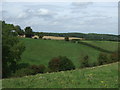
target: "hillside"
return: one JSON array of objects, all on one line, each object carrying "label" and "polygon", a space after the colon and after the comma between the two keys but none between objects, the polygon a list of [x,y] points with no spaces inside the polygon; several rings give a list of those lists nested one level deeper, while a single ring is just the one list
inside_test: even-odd
[{"label": "hillside", "polygon": [[[78,67],[80,66],[80,60],[86,55],[90,56],[89,57],[89,63],[96,62],[97,59],[100,52],[100,51],[88,46],[80,44],[67,42],[65,41],[50,40],[46,40],[34,39],[25,38],[21,40],[25,43],[26,49],[22,56],[22,60],[21,63],[38,64],[36,65],[42,64],[46,65],[46,67],[49,61],[50,60],[54,57],[61,56],[59,55],[63,56],[67,56],[70,60],[71,59],[77,68]],[[110,42],[106,41],[98,41],[100,42],[95,41],[91,41],[90,45],[91,44],[101,47],[101,48],[113,51],[117,50],[116,49],[116,47],[117,43]],[[90,42],[90,41],[86,41],[89,42]]]},{"label": "hillside", "polygon": [[5,79],[3,81],[3,87],[6,88],[117,88],[118,86],[118,63],[112,63],[114,64],[109,64],[101,66],[99,66],[92,68],[79,69],[70,71],[64,71],[52,73],[40,74],[38,74],[34,76],[26,76],[21,78],[17,78]]},{"label": "hillside", "polygon": [[85,42],[92,45],[102,48],[109,51],[114,51],[118,49],[118,42],[108,41],[88,41],[86,40],[81,42]]},{"label": "hillside", "polygon": [[42,64],[47,65],[49,61],[50,60],[54,57],[61,56],[59,55],[63,56],[67,56],[67,57],[72,60],[76,67],[79,67],[80,65],[80,60],[81,58],[82,60],[83,56],[88,55],[90,60],[89,62],[91,63],[97,60],[98,54],[101,52],[97,50],[87,46],[80,44],[73,43],[62,41],[52,40],[48,40],[32,39],[26,38],[21,40],[25,43],[26,49],[22,56],[22,59],[21,63],[38,64]]}]

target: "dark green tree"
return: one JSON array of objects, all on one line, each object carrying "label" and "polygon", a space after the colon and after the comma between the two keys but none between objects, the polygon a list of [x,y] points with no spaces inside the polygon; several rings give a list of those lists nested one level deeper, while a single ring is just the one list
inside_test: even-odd
[{"label": "dark green tree", "polygon": [[66,57],[62,56],[58,56],[60,57],[56,57],[50,60],[48,66],[52,71],[63,71],[75,69],[75,67],[72,61]]},{"label": "dark green tree", "polygon": [[31,28],[32,27],[26,27],[25,29],[25,33],[26,37],[31,38],[33,36],[33,32]]},{"label": "dark green tree", "polygon": [[42,39],[44,35],[43,36],[43,32],[40,32],[39,34],[39,38]]},{"label": "dark green tree", "polygon": [[107,54],[103,53],[100,53],[98,57],[98,64],[100,65],[107,64],[109,62],[109,58],[108,58]]},{"label": "dark green tree", "polygon": [[67,36],[65,36],[65,41],[69,41],[69,37]]},{"label": "dark green tree", "polygon": [[89,56],[87,55],[83,57],[83,60],[82,58],[80,62],[81,64],[80,68],[81,67],[82,68],[91,66],[89,64]]},{"label": "dark green tree", "polygon": [[15,25],[15,29],[19,36],[20,35],[24,35],[24,32],[18,24],[16,27]]},{"label": "dark green tree", "polygon": [[18,61],[21,59],[21,55],[25,48],[24,44],[20,42],[14,31],[14,25],[12,24],[6,24],[3,20],[2,25],[2,76],[3,78],[8,77],[12,74],[10,73],[14,73],[16,70]]}]

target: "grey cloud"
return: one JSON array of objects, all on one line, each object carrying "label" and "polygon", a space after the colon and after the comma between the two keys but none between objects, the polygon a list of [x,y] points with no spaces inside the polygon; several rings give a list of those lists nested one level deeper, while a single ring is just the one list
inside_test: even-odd
[{"label": "grey cloud", "polygon": [[86,8],[88,6],[93,4],[93,2],[74,2],[73,1],[72,6],[74,6],[75,9],[76,7],[79,8],[77,7],[82,8]]},{"label": "grey cloud", "polygon": [[42,18],[46,20],[46,19],[50,19],[54,18],[55,15],[57,15],[57,13],[51,10],[45,8],[33,9],[29,9],[31,8],[27,9],[26,12],[32,17],[30,18],[35,17],[37,17]]}]

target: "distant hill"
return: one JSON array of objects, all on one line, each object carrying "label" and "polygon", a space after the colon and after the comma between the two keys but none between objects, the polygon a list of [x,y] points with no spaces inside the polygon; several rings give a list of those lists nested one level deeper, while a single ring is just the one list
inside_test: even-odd
[{"label": "distant hill", "polygon": [[[44,36],[58,36],[63,37],[67,36],[72,37],[85,38],[87,40],[98,40],[107,41],[105,40],[110,41],[118,41],[120,38],[119,39],[120,35],[107,34],[103,34],[91,33],[86,34],[84,33],[52,33],[42,32],[43,37]],[[41,33],[41,32],[34,32],[35,35]]]}]

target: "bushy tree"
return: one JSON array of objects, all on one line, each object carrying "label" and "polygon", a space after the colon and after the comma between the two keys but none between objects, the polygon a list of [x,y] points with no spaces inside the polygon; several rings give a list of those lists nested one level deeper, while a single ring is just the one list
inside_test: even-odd
[{"label": "bushy tree", "polygon": [[104,53],[100,53],[98,57],[98,64],[100,65],[107,64],[109,61],[108,55]]},{"label": "bushy tree", "polygon": [[44,73],[46,68],[44,65],[38,65],[40,66],[36,65],[33,65],[28,68],[33,71],[32,75],[34,75],[38,73]]},{"label": "bushy tree", "polygon": [[15,29],[19,36],[20,35],[24,35],[24,31],[22,30],[20,26],[16,25],[18,26],[15,26]]},{"label": "bushy tree", "polygon": [[2,75],[4,79],[4,77],[8,77],[12,74],[10,73],[14,73],[16,70],[17,64],[20,59],[21,59],[21,55],[22,53],[25,49],[25,47],[23,43],[19,41],[19,39],[17,38],[15,33],[17,32],[13,32],[14,28],[14,25],[12,24],[6,24],[3,20],[2,25]]},{"label": "bushy tree", "polygon": [[64,41],[69,41],[69,37],[67,36],[66,35],[64,39],[66,40]]},{"label": "bushy tree", "polygon": [[33,32],[31,28],[32,27],[26,27],[25,29],[25,33],[26,37],[31,38],[33,36]]},{"label": "bushy tree", "polygon": [[34,71],[28,68],[21,68],[23,69],[19,69],[14,73],[13,73],[12,77],[21,77],[29,75],[31,75],[35,72]]},{"label": "bushy tree", "polygon": [[87,55],[83,57],[80,62],[81,64],[81,66],[80,67],[82,68],[91,66],[89,64],[89,56]]},{"label": "bushy tree", "polygon": [[43,36],[43,32],[40,32],[39,34],[39,38],[42,39],[44,35]]},{"label": "bushy tree", "polygon": [[75,69],[75,67],[71,60],[66,57],[62,56],[58,56],[60,57],[56,57],[50,60],[48,66],[52,71],[63,71]]},{"label": "bushy tree", "polygon": [[119,53],[120,52],[115,52],[111,54],[110,57],[110,63],[119,61],[120,56]]}]

